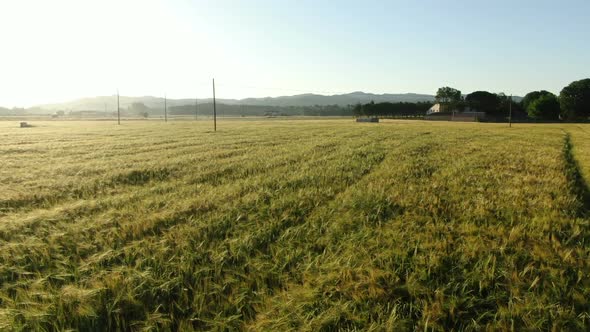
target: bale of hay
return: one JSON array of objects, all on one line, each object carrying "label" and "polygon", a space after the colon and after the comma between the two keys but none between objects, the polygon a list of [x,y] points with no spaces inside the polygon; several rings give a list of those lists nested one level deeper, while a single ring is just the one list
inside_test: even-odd
[{"label": "bale of hay", "polygon": [[20,122],[20,128],[28,128],[33,126],[31,125],[26,122]]},{"label": "bale of hay", "polygon": [[357,117],[356,122],[364,122],[377,123],[379,122],[379,118],[358,118]]}]

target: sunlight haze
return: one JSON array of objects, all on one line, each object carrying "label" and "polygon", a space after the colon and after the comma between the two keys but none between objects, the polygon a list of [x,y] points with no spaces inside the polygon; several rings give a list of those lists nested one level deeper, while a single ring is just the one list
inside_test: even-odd
[{"label": "sunlight haze", "polygon": [[403,93],[408,92],[434,94],[437,88],[444,85],[456,87],[466,93],[479,89],[523,95],[532,90],[545,89],[556,93],[569,82],[590,75],[590,47],[586,40],[590,27],[586,16],[590,9],[588,1],[500,1],[488,2],[390,1],[340,2],[297,1],[66,1],[5,0],[0,3],[0,39],[2,43],[0,106],[23,107],[84,97],[115,94],[118,87],[122,95],[135,96],[149,95],[176,98],[209,98],[211,94],[211,78],[215,77],[220,98],[238,98],[289,95],[308,92],[328,94],[362,91],[377,93]]}]

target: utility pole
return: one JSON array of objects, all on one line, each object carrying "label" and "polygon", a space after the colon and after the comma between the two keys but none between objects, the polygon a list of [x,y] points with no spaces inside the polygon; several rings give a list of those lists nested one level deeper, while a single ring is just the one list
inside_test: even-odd
[{"label": "utility pole", "polygon": [[213,77],[213,107],[214,125],[214,131],[216,131],[216,106],[215,89],[215,81]]},{"label": "utility pole", "polygon": [[166,96],[165,94],[164,101],[164,108],[165,122],[167,122],[167,105]]},{"label": "utility pole", "polygon": [[117,109],[118,121],[118,125],[120,125],[120,110],[119,95],[119,91],[117,88]]},{"label": "utility pole", "polygon": [[512,108],[512,95],[510,96],[509,105],[509,126],[511,129],[511,124]]},{"label": "utility pole", "polygon": [[199,99],[195,98],[195,120],[198,120],[198,100]]}]

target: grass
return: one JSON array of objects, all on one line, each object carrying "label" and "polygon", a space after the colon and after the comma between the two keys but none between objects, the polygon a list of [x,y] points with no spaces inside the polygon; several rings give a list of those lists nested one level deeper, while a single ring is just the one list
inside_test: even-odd
[{"label": "grass", "polygon": [[589,208],[587,183],[590,176],[590,125],[514,125],[395,121],[373,124],[356,124],[348,120],[292,121],[222,121],[216,134],[206,122],[127,122],[120,126],[105,122],[39,122],[35,128],[17,129],[14,122],[0,122],[0,326],[0,330],[28,331],[101,330],[160,331],[192,330],[307,331],[365,330],[373,331],[436,330],[587,330],[590,326]]}]

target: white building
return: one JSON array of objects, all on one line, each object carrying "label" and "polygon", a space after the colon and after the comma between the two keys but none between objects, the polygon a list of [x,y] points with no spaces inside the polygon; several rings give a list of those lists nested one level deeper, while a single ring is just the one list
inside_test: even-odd
[{"label": "white building", "polygon": [[465,109],[461,111],[456,109],[454,110],[445,110],[441,111],[441,106],[438,102],[430,108],[427,112],[425,118],[427,120],[457,121],[476,122],[483,120],[485,120],[485,112],[479,112],[469,107],[465,107]]},{"label": "white building", "polygon": [[426,113],[428,115],[433,114],[431,113],[436,113],[440,112],[440,104],[438,103],[434,104]]},{"label": "white building", "polygon": [[[457,109],[453,110],[449,109],[444,109],[444,112],[451,113],[455,112],[455,113],[459,112],[468,113],[476,112],[478,111],[469,107],[466,107],[462,110]],[[426,115],[429,115],[434,113],[438,113],[442,112],[440,103],[435,103],[426,113]]]}]

